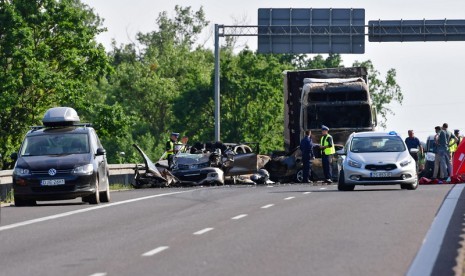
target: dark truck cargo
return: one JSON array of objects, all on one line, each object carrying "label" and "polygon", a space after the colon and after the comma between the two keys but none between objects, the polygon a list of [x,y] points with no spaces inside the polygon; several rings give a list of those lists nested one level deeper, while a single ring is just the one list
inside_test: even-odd
[{"label": "dark truck cargo", "polygon": [[371,131],[376,128],[376,111],[372,103],[367,83],[367,70],[363,67],[353,67],[349,68],[337,68],[296,71],[284,71],[284,97],[285,107],[284,116],[285,146],[287,151],[291,151],[299,145],[305,129],[311,129],[314,141],[318,143],[321,136],[321,124],[329,127],[335,144],[345,144],[348,137],[352,132]]}]

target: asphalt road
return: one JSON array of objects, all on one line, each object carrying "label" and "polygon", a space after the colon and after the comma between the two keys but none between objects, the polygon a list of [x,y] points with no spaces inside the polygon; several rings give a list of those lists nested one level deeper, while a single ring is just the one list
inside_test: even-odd
[{"label": "asphalt road", "polygon": [[[69,201],[41,202],[36,207],[1,207],[0,236],[0,275],[91,275],[95,276],[114,275],[405,275],[417,253],[443,201],[453,185],[420,186],[416,191],[400,190],[399,186],[359,187],[353,192],[338,192],[336,186],[278,185],[272,187],[235,186],[171,189],[146,189],[112,193],[112,203],[97,205],[82,204],[79,200]],[[441,272],[437,266],[434,271]],[[463,211],[460,216],[463,221]]]}]

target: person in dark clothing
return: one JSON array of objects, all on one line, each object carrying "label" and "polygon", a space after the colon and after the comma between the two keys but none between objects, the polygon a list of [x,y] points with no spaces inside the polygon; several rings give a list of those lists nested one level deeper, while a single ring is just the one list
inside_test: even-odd
[{"label": "person in dark clothing", "polygon": [[313,148],[313,143],[311,137],[311,132],[310,130],[306,130],[303,138],[300,143],[300,149],[302,153],[303,176],[302,183],[311,183],[313,182],[309,179],[311,171],[312,161],[314,159]]},{"label": "person in dark clothing", "polygon": [[412,157],[415,161],[417,166],[417,171],[418,169],[418,165],[419,157],[418,153],[412,153],[411,154],[410,149],[415,148],[419,149],[420,154],[423,154],[423,148],[418,138],[414,136],[414,134],[413,130],[408,130],[408,136],[405,140],[405,145],[406,143],[409,152]]}]

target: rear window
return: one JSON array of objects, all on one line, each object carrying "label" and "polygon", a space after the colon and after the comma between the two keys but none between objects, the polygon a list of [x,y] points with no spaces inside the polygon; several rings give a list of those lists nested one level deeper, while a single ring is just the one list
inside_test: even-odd
[{"label": "rear window", "polygon": [[88,135],[85,133],[75,133],[65,134],[61,133],[59,134],[48,134],[26,137],[20,152],[21,156],[32,156],[55,155],[65,155],[70,154],[89,153],[89,148]]},{"label": "rear window", "polygon": [[396,136],[386,136],[384,137],[355,137],[352,139],[350,151],[358,153],[369,152],[402,152],[406,150],[405,146],[403,142],[400,137]]}]

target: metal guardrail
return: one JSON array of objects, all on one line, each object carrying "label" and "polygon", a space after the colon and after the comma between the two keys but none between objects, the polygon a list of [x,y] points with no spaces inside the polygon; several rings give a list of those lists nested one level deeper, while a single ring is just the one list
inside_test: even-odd
[{"label": "metal guardrail", "polygon": [[[128,185],[132,184],[132,181],[134,177],[134,169],[137,164],[109,164],[109,172],[110,176],[109,178],[110,184],[119,184]],[[7,194],[11,191],[12,185],[12,178],[13,170],[0,170],[0,200],[6,199]]]}]

